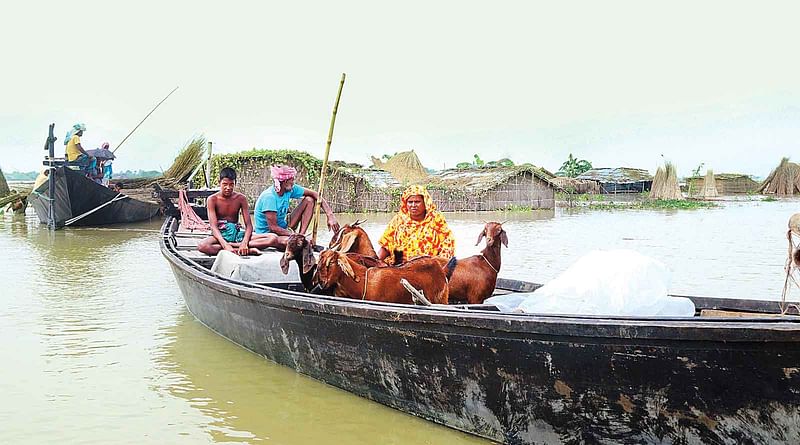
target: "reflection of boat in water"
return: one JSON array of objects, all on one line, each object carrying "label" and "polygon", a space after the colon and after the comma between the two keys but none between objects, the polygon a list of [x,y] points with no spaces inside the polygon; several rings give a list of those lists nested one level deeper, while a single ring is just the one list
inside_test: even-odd
[{"label": "reflection of boat in water", "polygon": [[[207,326],[242,346],[297,371],[366,398],[451,427],[505,443],[640,443],[651,442],[712,443],[796,443],[800,428],[800,317],[776,314],[779,308],[776,302],[689,297],[699,312],[693,317],[620,317],[572,316],[502,313],[487,305],[442,308],[410,306],[317,296],[295,291],[301,287],[295,283],[281,286],[232,280],[199,265],[178,248],[174,235],[178,223],[168,219],[162,229],[161,252],[170,264],[190,312]],[[500,279],[498,289],[505,291],[535,290],[536,284]],[[703,310],[716,310],[716,316],[704,315]]]},{"label": "reflection of boat in water", "polygon": [[[62,166],[52,170],[55,180],[54,207],[53,211],[56,228],[67,225],[78,226],[94,226],[124,223],[129,223],[152,219],[158,212],[160,207],[157,203],[134,199],[121,193],[115,192],[87,178],[81,173]],[[49,224],[49,179],[30,194],[28,201],[34,208],[42,224]]]},{"label": "reflection of boat in water", "polygon": [[156,366],[167,373],[159,388],[185,401],[205,417],[204,430],[217,442],[264,440],[293,444],[355,443],[424,443],[453,444],[486,443],[482,440],[465,435],[363,400],[241,350],[198,323],[190,313],[184,312],[165,332],[168,343],[156,357]]}]

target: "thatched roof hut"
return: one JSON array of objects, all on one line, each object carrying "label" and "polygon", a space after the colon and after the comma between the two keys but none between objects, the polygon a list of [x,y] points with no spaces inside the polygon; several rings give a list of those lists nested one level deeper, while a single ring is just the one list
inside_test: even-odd
[{"label": "thatched roof hut", "polygon": [[451,169],[438,172],[432,176],[429,189],[439,208],[444,211],[485,211],[526,208],[534,209],[555,208],[555,186],[546,173],[542,172],[539,168],[527,164],[522,166],[466,169]]},{"label": "thatched roof hut", "polygon": [[666,162],[664,166],[659,167],[653,180],[650,194],[650,198],[654,199],[671,200],[682,200],[683,196],[681,192],[677,177],[677,169],[672,163]]},{"label": "thatched roof hut", "polygon": [[800,193],[800,165],[789,162],[789,158],[784,157],[779,164],[760,185],[757,189],[757,193],[768,194],[775,194],[784,196],[788,195],[792,195],[797,192]]},{"label": "thatched roof hut", "polygon": [[[758,189],[759,183],[753,180],[750,175],[738,173],[721,173],[719,174],[713,174],[713,178],[718,195],[731,195],[753,193]],[[708,177],[696,176],[686,178],[687,191],[693,196],[702,196],[702,192]]]},{"label": "thatched roof hut", "polygon": [[388,171],[395,179],[404,184],[423,184],[429,181],[429,175],[414,151],[410,150],[405,152],[398,153],[384,162],[375,157],[371,157],[374,167],[381,170]]},{"label": "thatched roof hut", "polygon": [[592,169],[578,176],[576,179],[594,181],[599,185],[600,193],[610,194],[611,193],[638,193],[649,191],[652,185],[653,178],[646,169],[622,167],[617,168],[598,168]]},{"label": "thatched roof hut", "polygon": [[564,177],[555,177],[550,179],[553,184],[558,188],[568,193],[579,194],[601,194],[601,189],[598,181]]}]

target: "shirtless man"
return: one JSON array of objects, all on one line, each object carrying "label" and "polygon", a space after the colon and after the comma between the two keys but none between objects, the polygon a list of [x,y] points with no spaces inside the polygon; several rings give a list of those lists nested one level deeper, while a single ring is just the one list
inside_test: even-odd
[{"label": "shirtless man", "polygon": [[[236,179],[236,173],[234,169],[226,167],[221,170],[219,176],[220,191],[210,196],[207,200],[208,217],[212,235],[198,243],[198,250],[209,255],[216,255],[222,249],[242,255],[258,255],[263,248],[280,246],[277,235],[271,233],[267,234],[253,234],[253,226],[246,197],[242,194],[234,191]],[[241,212],[245,224],[244,231],[238,223]]]}]

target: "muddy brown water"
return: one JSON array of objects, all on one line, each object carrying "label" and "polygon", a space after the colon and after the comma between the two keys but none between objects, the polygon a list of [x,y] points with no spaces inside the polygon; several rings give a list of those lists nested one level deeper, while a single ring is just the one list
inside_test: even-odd
[{"label": "muddy brown water", "polygon": [[[0,411],[0,443],[252,443],[305,444],[334,443],[363,444],[455,444],[488,442],[382,406],[310,379],[248,352],[211,332],[192,317],[157,246],[160,221],[117,227],[110,230],[72,229],[49,233],[29,210],[28,215],[1,215],[0,224],[3,282],[0,297],[0,393],[5,399]],[[581,256],[594,249],[629,248],[661,260],[672,270],[672,293],[745,298],[779,299],[783,283],[783,267],[787,253],[786,226],[789,216],[800,208],[800,201],[755,201],[727,202],[715,209],[672,211],[593,210],[560,208],[553,211],[508,213],[446,214],[457,238],[457,256],[475,255],[481,248],[474,246],[484,220],[505,220],[510,246],[503,249],[501,276],[539,282],[551,280]],[[376,241],[391,215],[355,215],[338,215],[342,223],[365,218],[367,232]],[[326,242],[330,235],[323,230],[319,241]]]}]

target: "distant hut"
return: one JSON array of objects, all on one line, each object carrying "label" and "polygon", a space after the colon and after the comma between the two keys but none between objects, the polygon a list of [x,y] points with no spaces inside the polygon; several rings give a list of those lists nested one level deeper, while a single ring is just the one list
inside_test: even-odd
[{"label": "distant hut", "polygon": [[0,169],[0,197],[4,197],[10,193],[10,190],[4,175],[2,171],[2,169]]},{"label": "distant hut", "polygon": [[596,181],[565,177],[555,177],[550,180],[555,186],[567,193],[580,194],[601,194],[600,184]]},{"label": "distant hut", "polygon": [[[716,189],[719,196],[753,193],[758,189],[759,183],[753,180],[750,175],[738,173],[721,173],[713,175]],[[708,177],[697,176],[686,178],[687,191],[692,195],[701,196]]]},{"label": "distant hut", "polygon": [[718,192],[717,189],[714,175],[712,170],[708,168],[702,189],[699,195],[704,198],[714,198],[718,196]]},{"label": "distant hut", "polygon": [[784,157],[779,164],[760,185],[757,190],[758,193],[767,194],[775,194],[783,196],[792,195],[797,192],[800,193],[800,165],[789,162],[789,158]]},{"label": "distant hut", "polygon": [[429,190],[439,209],[443,211],[484,211],[518,209],[550,209],[555,207],[555,187],[546,174],[536,167],[529,164],[520,166],[467,169],[453,169],[441,171],[433,175]]},{"label": "distant hut", "polygon": [[423,184],[429,181],[429,175],[414,151],[410,150],[405,152],[397,153],[385,162],[375,157],[370,157],[375,168],[389,172],[395,178],[403,184]]},{"label": "distant hut", "polygon": [[653,180],[650,198],[654,199],[673,200],[681,200],[683,199],[678,182],[676,168],[672,163],[666,162],[664,166],[659,167]]},{"label": "distant hut", "polygon": [[589,180],[597,183],[599,187],[600,193],[608,194],[625,193],[639,193],[651,190],[653,182],[653,178],[646,169],[619,167],[617,168],[599,168],[591,169],[575,178],[581,180]]}]

